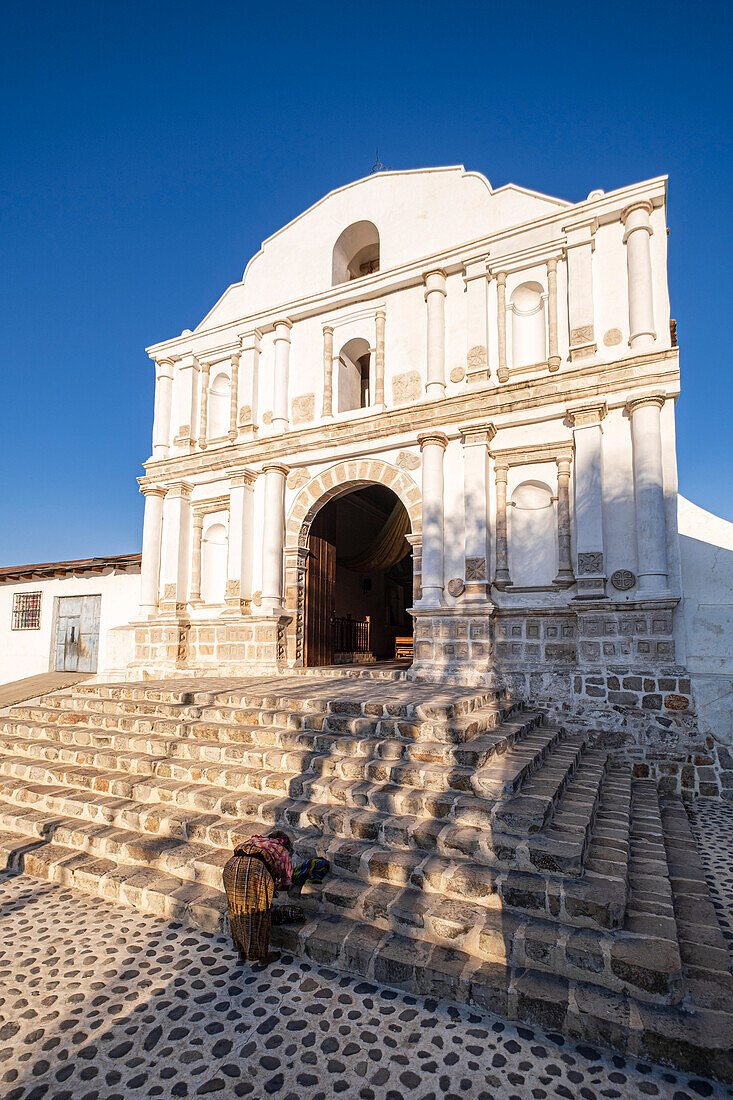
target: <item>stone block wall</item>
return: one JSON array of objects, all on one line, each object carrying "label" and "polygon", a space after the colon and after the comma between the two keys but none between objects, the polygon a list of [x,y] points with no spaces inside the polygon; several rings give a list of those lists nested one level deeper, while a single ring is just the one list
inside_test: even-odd
[{"label": "stone block wall", "polygon": [[510,692],[533,706],[543,707],[551,719],[577,732],[588,732],[593,743],[632,763],[636,776],[655,778],[663,792],[679,792],[685,797],[718,795],[722,791],[733,800],[733,755],[699,727],[690,677],[684,666],[676,665],[673,631],[674,604],[641,607],[586,607],[521,611],[498,609],[492,614],[481,614],[459,607],[415,614],[415,660],[411,674],[416,680],[445,680],[459,684],[485,685]]},{"label": "stone block wall", "polygon": [[282,670],[286,657],[285,631],[288,617],[245,616],[228,620],[224,619],[195,622],[184,619],[136,625],[134,659],[130,667],[130,675],[135,678],[177,675],[225,675],[274,674]]}]

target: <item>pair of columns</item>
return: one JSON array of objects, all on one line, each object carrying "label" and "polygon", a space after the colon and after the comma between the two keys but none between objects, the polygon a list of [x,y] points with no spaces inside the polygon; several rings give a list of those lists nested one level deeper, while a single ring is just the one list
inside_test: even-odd
[{"label": "pair of columns", "polygon": [[[383,406],[385,402],[385,340],[386,310],[380,309],[375,312],[375,344],[373,349],[374,359],[374,387],[372,405]],[[334,358],[334,328],[329,325],[323,325],[323,387],[322,416],[325,418],[333,416],[333,400],[334,394],[333,379],[334,363],[338,361],[338,357]]]},{"label": "pair of columns", "polygon": [[[570,486],[571,458],[570,453],[563,453],[556,456],[558,490],[557,495],[557,528],[558,572],[553,582],[559,588],[566,588],[575,583],[571,553]],[[494,457],[494,464],[497,502],[496,507],[496,566],[493,586],[502,591],[512,584],[509,570],[507,498],[508,472],[511,465],[510,460],[499,454]]]},{"label": "pair of columns", "polygon": [[[207,509],[206,505],[191,507],[191,486],[183,481],[166,488],[154,485],[143,485],[141,490],[145,498],[141,575],[140,611],[143,618],[155,615],[160,605],[163,610],[175,612],[188,602],[195,604],[201,601],[201,569],[203,522]],[[231,608],[240,610],[249,602],[252,570],[253,475],[246,472],[231,477],[228,506],[229,516],[229,538],[227,564],[226,602]],[[166,545],[162,545],[164,501],[165,501],[167,538]],[[227,505],[217,501],[216,511]],[[188,584],[190,551],[190,591]],[[161,573],[163,591],[160,599]]]},{"label": "pair of columns", "polygon": [[[561,358],[559,353],[558,326],[557,257],[552,257],[546,261],[548,295],[547,299],[548,319],[548,365],[550,372],[555,372],[559,369]],[[508,361],[507,334],[506,272],[497,271],[495,275],[497,290],[497,337],[498,355],[497,378],[500,383],[507,382],[510,373]]]}]

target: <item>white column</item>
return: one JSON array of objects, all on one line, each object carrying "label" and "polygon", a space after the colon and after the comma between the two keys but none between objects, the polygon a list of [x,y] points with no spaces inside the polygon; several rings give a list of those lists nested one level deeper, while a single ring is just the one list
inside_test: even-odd
[{"label": "white column", "polygon": [[201,362],[200,383],[199,422],[198,445],[200,449],[206,449],[208,441],[207,439],[208,429],[208,407],[210,363]]},{"label": "white column", "polygon": [[192,515],[191,561],[189,603],[194,604],[201,603],[201,592],[202,574],[201,570],[202,558],[202,537],[204,517],[204,513],[194,509]]},{"label": "white column", "polygon": [[468,261],[464,264],[464,279],[466,299],[466,367],[468,382],[480,382],[488,380],[490,373],[488,359],[488,285],[487,259],[486,256]]},{"label": "white column", "polygon": [[426,288],[424,296],[427,306],[427,372],[426,395],[429,400],[437,400],[443,397],[445,392],[445,315],[446,275],[441,269],[426,273],[424,280]]},{"label": "white column", "polygon": [[247,473],[234,475],[230,480],[229,533],[226,594],[226,604],[239,611],[244,610],[251,600],[252,554],[253,487],[254,475]]},{"label": "white column", "polygon": [[265,478],[262,583],[262,607],[265,614],[278,614],[282,611],[283,577],[284,500],[285,480],[289,469],[285,464],[271,463],[262,467]]},{"label": "white column", "polygon": [[383,407],[385,403],[385,336],[386,314],[385,310],[381,309],[376,311],[375,320],[375,360],[374,383],[374,394],[372,404]]},{"label": "white column", "polygon": [[624,241],[627,253],[629,320],[629,344],[634,350],[652,346],[656,338],[654,322],[654,311],[650,240],[653,230],[650,223],[652,204],[647,201],[641,201],[625,208],[621,219],[625,227]]},{"label": "white column", "polygon": [[575,582],[572,566],[571,552],[570,509],[570,499],[569,490],[571,459],[569,454],[556,457],[558,488],[557,503],[558,573],[553,582],[557,587],[566,588],[572,586]]},{"label": "white column", "polygon": [[668,576],[660,414],[666,398],[662,395],[655,394],[634,398],[626,405],[631,419],[635,508],[636,518],[638,586],[640,595],[653,595],[666,592],[668,585]]},{"label": "white column", "polygon": [[494,462],[496,486],[496,566],[493,584],[495,588],[502,591],[512,584],[508,566],[508,544],[507,499],[508,463],[497,458]]},{"label": "white column", "polygon": [[160,486],[142,486],[140,490],[144,495],[145,499],[142,545],[140,612],[142,616],[152,616],[157,612],[158,606],[161,559],[161,544],[163,505],[166,489]]},{"label": "white column", "polygon": [[274,384],[273,417],[273,429],[280,434],[286,431],[289,423],[289,377],[290,337],[291,323],[287,321],[280,321],[275,324],[275,361]]},{"label": "white column", "polygon": [[604,401],[570,406],[567,410],[567,416],[573,428],[575,457],[574,464],[574,518],[575,522],[577,599],[606,598],[604,549],[602,460],[602,422],[606,415],[607,409]]},{"label": "white column", "polygon": [[163,556],[163,603],[167,611],[176,611],[179,605],[187,602],[187,586],[190,551],[190,504],[191,486],[182,482],[170,486],[166,495],[166,543]]},{"label": "white column", "polygon": [[323,391],[322,414],[323,418],[332,417],[333,411],[333,326],[323,326]]},{"label": "white column", "polygon": [[257,329],[239,336],[241,350],[238,379],[239,400],[238,419],[238,434],[254,434],[258,420],[258,399],[260,344],[261,334]]},{"label": "white column", "polygon": [[506,273],[500,272],[496,273],[497,294],[497,323],[498,345],[498,367],[497,376],[500,383],[506,382],[509,376],[507,360],[506,315]]},{"label": "white column", "polygon": [[568,293],[569,343],[569,359],[575,361],[592,357],[598,351],[595,338],[592,257],[596,224],[594,219],[566,228],[567,241],[566,250]]},{"label": "white column", "polygon": [[168,457],[169,452],[173,385],[174,359],[166,358],[156,361],[156,378],[153,431],[153,458],[162,459]]},{"label": "white column", "polygon": [[464,600],[469,601],[482,601],[487,598],[489,589],[488,570],[490,560],[488,498],[488,446],[497,431],[492,423],[484,426],[469,426],[460,429],[463,446],[463,461],[464,471],[465,591]]},{"label": "white column", "polygon": [[418,436],[422,454],[422,598],[419,605],[425,608],[443,606],[444,568],[444,476],[443,472],[444,454],[448,441],[446,436],[439,432],[428,432]]},{"label": "white column", "polygon": [[547,262],[548,300],[548,366],[550,372],[556,372],[559,368],[561,360],[558,349],[558,309],[557,286],[557,258],[550,258]]},{"label": "white column", "polygon": [[238,352],[232,354],[230,358],[230,423],[228,435],[231,442],[235,442],[238,433],[237,428],[239,396],[239,383],[238,381],[240,356]]}]

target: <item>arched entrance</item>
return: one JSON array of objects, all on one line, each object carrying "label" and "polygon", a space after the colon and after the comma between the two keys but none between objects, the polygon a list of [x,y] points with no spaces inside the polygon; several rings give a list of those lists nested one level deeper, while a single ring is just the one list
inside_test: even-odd
[{"label": "arched entrance", "polygon": [[[288,516],[286,535],[286,604],[292,618],[289,630],[291,662],[299,666],[358,660],[394,658],[395,637],[412,636],[412,621],[406,609],[419,597],[421,554],[421,495],[415,482],[403,469],[372,459],[341,462],[312,479],[298,494]],[[357,649],[347,648],[356,639]],[[369,621],[367,649],[366,617]]]}]

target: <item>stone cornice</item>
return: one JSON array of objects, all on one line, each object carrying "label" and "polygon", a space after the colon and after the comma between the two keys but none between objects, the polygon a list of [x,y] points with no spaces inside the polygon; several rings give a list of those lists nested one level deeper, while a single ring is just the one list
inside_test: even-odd
[{"label": "stone cornice", "polygon": [[550,442],[527,446],[521,448],[491,449],[490,454],[496,467],[508,468],[513,466],[526,465],[551,461],[560,462],[571,461],[573,452],[573,443],[571,439],[566,441]]},{"label": "stone cornice", "polygon": [[223,495],[218,497],[201,500],[196,500],[192,502],[192,511],[200,516],[220,511],[225,511],[229,510],[230,504],[230,497]]},{"label": "stone cornice", "polygon": [[416,443],[417,430],[447,432],[447,425],[466,425],[473,420],[484,426],[489,418],[498,428],[506,426],[497,419],[512,417],[514,426],[523,413],[529,414],[527,422],[532,422],[542,407],[557,406],[556,418],[562,418],[569,402],[587,404],[604,399],[609,407],[624,407],[629,399],[629,390],[643,388],[648,391],[650,383],[674,397],[679,391],[678,348],[565,370],[529,382],[518,380],[498,387],[486,386],[434,401],[387,409],[370,416],[328,423],[328,443],[324,443],[324,423],[318,422],[284,433],[243,441],[220,448],[163,459],[150,459],[144,466],[147,478],[156,481],[221,471],[223,476],[241,472],[246,467],[286,459],[297,465],[320,460],[312,456],[323,451],[325,460],[337,454],[341,458],[350,447],[359,446],[363,453],[374,453],[384,448],[384,441],[388,439],[397,447]]},{"label": "stone cornice", "polygon": [[578,403],[567,406],[567,420],[574,429],[599,426],[608,413],[607,404],[603,399],[595,402]]}]

